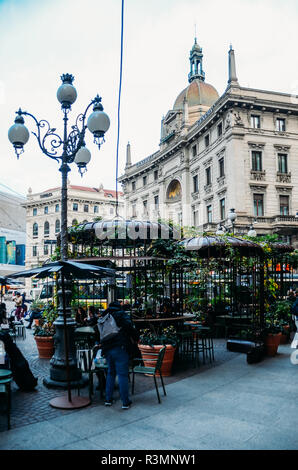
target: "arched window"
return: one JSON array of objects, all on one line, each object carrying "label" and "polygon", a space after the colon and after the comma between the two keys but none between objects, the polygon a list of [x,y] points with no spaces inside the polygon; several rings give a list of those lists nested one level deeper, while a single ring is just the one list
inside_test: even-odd
[{"label": "arched window", "polygon": [[47,220],[44,224],[44,236],[49,236],[50,230],[50,226],[48,221]]},{"label": "arched window", "polygon": [[60,231],[60,221],[58,218],[55,223],[55,233],[59,233]]},{"label": "arched window", "polygon": [[35,223],[33,225],[33,237],[37,237],[38,235],[38,225],[39,224]]}]

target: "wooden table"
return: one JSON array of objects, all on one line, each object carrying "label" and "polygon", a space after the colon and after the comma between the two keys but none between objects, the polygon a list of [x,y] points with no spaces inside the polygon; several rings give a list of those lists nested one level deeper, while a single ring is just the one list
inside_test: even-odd
[{"label": "wooden table", "polygon": [[149,323],[153,323],[172,322],[189,320],[192,318],[194,318],[194,316],[190,316],[182,315],[180,316],[161,318],[138,318],[134,319],[133,317],[133,322],[138,323],[144,323],[142,322]]}]

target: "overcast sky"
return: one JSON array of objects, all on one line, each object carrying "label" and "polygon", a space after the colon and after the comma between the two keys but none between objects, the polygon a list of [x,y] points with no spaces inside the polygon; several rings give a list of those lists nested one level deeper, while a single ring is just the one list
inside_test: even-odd
[{"label": "overcast sky", "polygon": [[[124,170],[126,145],[130,140],[133,163],[158,150],[161,117],[171,109],[178,94],[186,86],[189,69],[189,52],[193,44],[196,24],[198,42],[203,49],[206,82],[211,83],[222,95],[227,84],[228,50],[231,42],[235,51],[238,80],[240,85],[289,93],[298,94],[298,4],[297,0],[194,0],[125,0],[124,61],[121,112],[120,175]],[[30,186],[34,192],[60,185],[59,165],[41,153],[32,134],[18,163],[6,133],[14,119],[14,113],[19,107],[49,121],[52,127],[61,128],[62,116],[56,94],[62,72],[74,74],[78,97],[70,117],[71,123],[98,92],[102,97],[104,109],[110,116],[111,126],[106,135],[106,142],[99,151],[92,141],[92,136],[88,137],[87,144],[92,153],[92,159],[87,173],[81,178],[74,163],[70,175],[71,183],[98,187],[101,181],[107,189],[115,189],[115,173],[118,87],[119,83],[121,0],[0,0],[0,145],[1,165],[0,182],[25,195]],[[33,131],[33,123],[26,119],[28,129]]]}]

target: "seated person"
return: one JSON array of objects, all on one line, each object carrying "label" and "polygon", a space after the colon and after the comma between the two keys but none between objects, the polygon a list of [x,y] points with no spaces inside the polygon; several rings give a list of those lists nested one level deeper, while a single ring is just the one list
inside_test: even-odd
[{"label": "seated person", "polygon": [[93,327],[94,326],[97,324],[97,319],[96,310],[94,306],[89,306],[88,309],[88,317],[86,321],[86,325],[89,326]]},{"label": "seated person", "polygon": [[40,319],[42,317],[42,313],[39,309],[36,309],[32,310],[28,319],[25,320],[29,322],[27,327],[25,328],[30,329],[31,329],[32,324],[35,319]]},{"label": "seated person", "polygon": [[78,307],[77,312],[75,318],[75,320],[78,326],[86,326],[87,319],[87,315],[86,310],[82,307]]}]

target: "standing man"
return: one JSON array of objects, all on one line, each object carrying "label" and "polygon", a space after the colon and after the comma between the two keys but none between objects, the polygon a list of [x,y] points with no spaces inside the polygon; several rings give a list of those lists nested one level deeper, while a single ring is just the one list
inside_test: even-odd
[{"label": "standing man", "polygon": [[110,302],[109,307],[103,313],[98,322],[98,326],[102,351],[103,356],[107,359],[108,369],[106,384],[106,396],[105,405],[110,407],[113,403],[113,395],[116,375],[118,376],[120,395],[122,403],[122,409],[129,409],[132,403],[129,397],[129,386],[128,382],[129,368],[129,358],[130,348],[132,341],[136,342],[138,338],[138,332],[127,318],[126,312],[123,311],[119,302]]},{"label": "standing man", "polygon": [[22,306],[23,300],[21,294],[18,292],[17,292],[14,300],[16,305],[15,317],[16,317],[18,321],[20,321],[22,314]]}]

